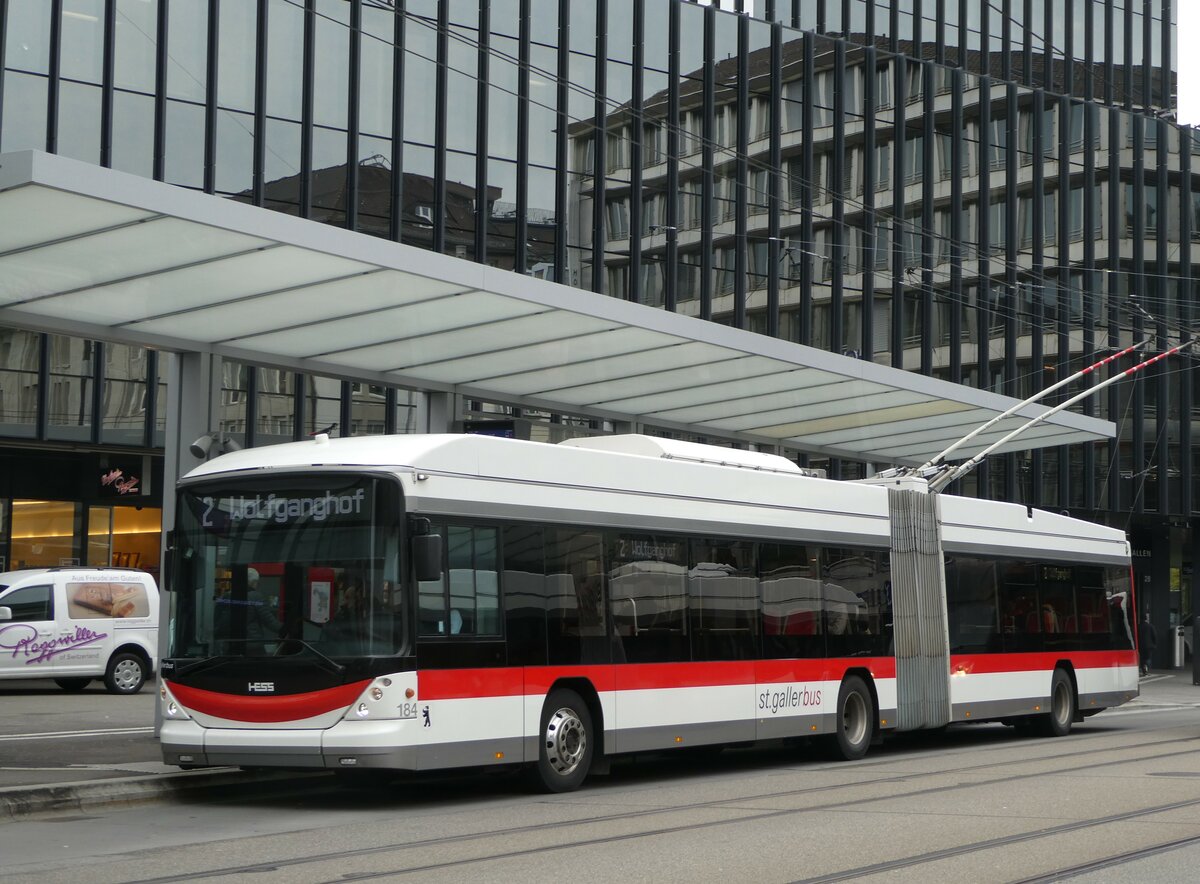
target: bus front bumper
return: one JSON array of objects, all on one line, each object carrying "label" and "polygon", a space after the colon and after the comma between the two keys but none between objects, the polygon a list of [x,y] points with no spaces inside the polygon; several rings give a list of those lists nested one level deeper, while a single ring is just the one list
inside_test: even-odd
[{"label": "bus front bumper", "polygon": [[163,721],[160,737],[164,763],[186,768],[221,766],[333,769],[367,768],[401,770],[417,770],[417,747],[401,744],[405,720],[343,721],[329,729],[275,729],[205,728],[189,720]]}]

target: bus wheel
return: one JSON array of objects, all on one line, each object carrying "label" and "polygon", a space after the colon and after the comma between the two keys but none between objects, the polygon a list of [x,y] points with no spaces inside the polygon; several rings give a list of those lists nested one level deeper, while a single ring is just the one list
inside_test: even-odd
[{"label": "bus wheel", "polygon": [[1039,729],[1044,736],[1061,737],[1070,733],[1075,715],[1076,700],[1071,679],[1063,669],[1055,668],[1052,680],[1049,714],[1041,717]]},{"label": "bus wheel", "polygon": [[587,707],[579,696],[571,690],[560,689],[552,692],[547,698],[542,711],[537,768],[538,784],[547,792],[566,792],[578,789],[588,774],[594,750],[591,717]]},{"label": "bus wheel", "polygon": [[104,679],[107,690],[111,693],[118,694],[135,694],[140,691],[146,679],[146,667],[143,661],[138,655],[128,652],[123,652],[113,656],[109,662]]},{"label": "bus wheel", "polygon": [[54,680],[57,686],[61,689],[68,692],[78,692],[84,690],[90,683],[93,679],[84,677],[76,678],[60,678]]},{"label": "bus wheel", "polygon": [[856,760],[866,755],[872,739],[875,715],[872,697],[868,687],[860,677],[851,675],[844,679],[839,692],[836,711],[836,732],[825,738],[826,747],[834,758],[845,760]]}]

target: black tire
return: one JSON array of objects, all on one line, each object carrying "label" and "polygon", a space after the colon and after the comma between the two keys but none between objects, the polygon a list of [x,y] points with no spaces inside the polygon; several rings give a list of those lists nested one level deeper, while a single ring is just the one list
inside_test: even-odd
[{"label": "black tire", "polygon": [[1037,718],[1037,730],[1041,735],[1051,737],[1061,737],[1070,734],[1075,716],[1077,704],[1072,680],[1063,669],[1057,667],[1053,673],[1048,713]]},{"label": "black tire", "polygon": [[553,691],[547,696],[540,719],[539,742],[539,755],[536,767],[536,786],[545,791],[555,793],[574,791],[584,782],[590,769],[595,748],[595,743],[590,712],[580,696],[573,691],[560,689]]},{"label": "black tire", "polygon": [[64,691],[74,693],[82,691],[90,684],[93,679],[85,677],[79,677],[75,678],[60,678],[54,679],[56,685]]},{"label": "black tire", "polygon": [[104,679],[107,690],[114,694],[130,695],[138,693],[146,682],[147,668],[145,662],[140,656],[131,652],[123,652],[115,654],[109,661]]},{"label": "black tire", "polygon": [[840,760],[856,760],[865,756],[873,738],[876,714],[871,693],[866,684],[860,677],[851,675],[844,679],[839,691],[836,712],[836,731],[824,739],[826,749],[833,758]]}]

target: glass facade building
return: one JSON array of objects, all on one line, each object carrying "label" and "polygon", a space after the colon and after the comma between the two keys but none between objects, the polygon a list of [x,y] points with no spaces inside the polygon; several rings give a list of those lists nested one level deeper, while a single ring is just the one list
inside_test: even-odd
[{"label": "glass facade building", "polygon": [[[1176,39],[1173,0],[760,0],[716,6],[669,0],[0,0],[0,152],[36,148],[462,258],[1020,398],[1136,340],[1158,350],[1190,333],[1196,322],[1192,245],[1200,236],[1192,129],[1174,124]],[[1119,428],[1114,441],[995,457],[952,490],[1059,510],[1130,529],[1146,600],[1161,631],[1186,613],[1200,500],[1200,442],[1190,419],[1198,396],[1188,361],[1170,361],[1077,406]],[[413,402],[408,392],[230,363],[225,380],[226,431],[251,444],[299,437],[334,422],[350,433],[405,429]],[[76,432],[107,442],[102,403],[45,398],[49,377],[85,377],[76,357],[49,360],[35,383],[27,353],[2,362],[4,438],[48,441]],[[834,477],[857,477],[864,464],[822,462]],[[467,411],[505,410],[502,403],[469,405]]]}]

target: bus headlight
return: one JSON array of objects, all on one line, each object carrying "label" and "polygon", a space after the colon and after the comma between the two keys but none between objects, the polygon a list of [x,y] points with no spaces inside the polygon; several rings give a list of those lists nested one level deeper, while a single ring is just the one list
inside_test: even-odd
[{"label": "bus headlight", "polygon": [[370,695],[372,699],[377,701],[382,699],[384,695],[383,690],[379,687],[373,687],[370,692]]},{"label": "bus headlight", "polygon": [[356,713],[361,718],[365,718],[369,713],[366,703],[360,703],[357,708]]}]

